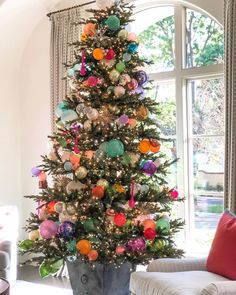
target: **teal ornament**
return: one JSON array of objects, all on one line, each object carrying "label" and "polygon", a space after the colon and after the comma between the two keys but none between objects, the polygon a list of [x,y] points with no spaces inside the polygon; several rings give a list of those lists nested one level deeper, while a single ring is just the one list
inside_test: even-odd
[{"label": "teal ornament", "polygon": [[157,232],[159,232],[163,234],[168,234],[170,230],[170,224],[168,220],[163,218],[160,219],[156,221],[156,226]]},{"label": "teal ornament", "polygon": [[125,69],[125,64],[121,61],[117,63],[116,66],[116,70],[120,73],[124,71]]},{"label": "teal ornament", "polygon": [[61,121],[64,123],[71,121],[77,120],[78,118],[78,117],[77,113],[73,110],[67,110],[63,112],[61,116]]},{"label": "teal ornament", "polygon": [[73,68],[74,72],[79,72],[81,69],[81,64],[75,64]]},{"label": "teal ornament", "polygon": [[73,68],[71,68],[67,70],[67,76],[71,78],[75,76],[75,72]]},{"label": "teal ornament", "polygon": [[107,148],[107,142],[102,142],[104,143],[100,144],[99,149],[105,152],[106,152]]},{"label": "teal ornament", "polygon": [[106,151],[108,155],[109,156],[113,158],[114,157],[120,156],[124,154],[124,147],[123,143],[120,140],[114,139],[112,140],[111,140],[107,143],[107,147]]},{"label": "teal ornament", "polygon": [[71,240],[66,246],[68,251],[70,252],[74,252],[76,249],[76,241],[75,240]]},{"label": "teal ornament", "polygon": [[55,112],[57,116],[57,117],[61,117],[64,111],[66,111],[68,108],[68,104],[64,101],[63,101],[59,103],[56,108]]},{"label": "teal ornament", "polygon": [[73,167],[71,162],[70,161],[66,161],[64,164],[64,169],[67,171],[71,171]]},{"label": "teal ornament", "polygon": [[137,52],[138,48],[138,44],[134,42],[133,42],[129,43],[129,44],[127,48],[128,53],[133,54]]},{"label": "teal ornament", "polygon": [[119,29],[120,27],[120,20],[117,16],[113,15],[111,15],[107,18],[106,23],[106,24],[110,30],[115,31]]},{"label": "teal ornament", "polygon": [[129,62],[131,59],[131,55],[128,53],[124,53],[123,55],[123,59],[125,62]]}]

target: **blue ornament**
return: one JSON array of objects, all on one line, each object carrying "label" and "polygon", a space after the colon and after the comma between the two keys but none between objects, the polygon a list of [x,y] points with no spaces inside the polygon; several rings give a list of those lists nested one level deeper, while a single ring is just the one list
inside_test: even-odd
[{"label": "blue ornament", "polygon": [[67,221],[66,221],[62,223],[59,227],[58,231],[60,235],[65,237],[68,238],[72,238],[74,236],[76,227],[75,228],[75,224],[71,222]]},{"label": "blue ornament", "polygon": [[129,62],[130,61],[132,56],[128,53],[124,53],[123,55],[123,59],[125,62]]},{"label": "blue ornament", "polygon": [[71,162],[67,161],[64,163],[64,169],[67,171],[71,171],[73,167]]},{"label": "blue ornament", "polygon": [[143,168],[143,170],[146,174],[150,176],[154,175],[157,169],[157,168],[153,161],[149,160],[145,162],[142,168]]},{"label": "blue ornament", "polygon": [[138,82],[139,86],[141,86],[145,85],[148,81],[148,77],[145,71],[141,70],[138,71],[134,73],[134,77]]},{"label": "blue ornament", "polygon": [[138,48],[138,44],[134,42],[133,42],[129,43],[129,44],[127,48],[128,53],[133,54],[137,52]]},{"label": "blue ornament", "polygon": [[119,140],[113,139],[114,140],[110,140],[107,144],[106,153],[107,151],[108,156],[113,157],[115,157],[120,156],[124,154],[124,147],[123,143]]},{"label": "blue ornament", "polygon": [[75,76],[75,72],[73,68],[71,68],[67,70],[67,76],[71,78]]}]

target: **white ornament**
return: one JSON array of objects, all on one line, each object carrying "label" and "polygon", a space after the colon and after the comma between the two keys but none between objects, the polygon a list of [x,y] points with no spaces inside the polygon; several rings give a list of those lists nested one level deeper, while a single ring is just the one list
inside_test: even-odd
[{"label": "white ornament", "polygon": [[66,187],[66,190],[68,194],[72,193],[72,192],[77,190],[77,191],[81,192],[84,187],[84,184],[78,181],[72,181],[68,183]]}]

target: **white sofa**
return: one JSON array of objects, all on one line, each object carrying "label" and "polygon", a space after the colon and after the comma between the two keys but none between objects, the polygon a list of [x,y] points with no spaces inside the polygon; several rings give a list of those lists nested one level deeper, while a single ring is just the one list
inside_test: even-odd
[{"label": "white sofa", "polygon": [[236,295],[236,281],[232,281],[219,275],[212,273],[206,271],[206,258],[197,258],[192,259],[188,258],[180,259],[167,259],[161,259],[155,260],[148,265],[147,272],[143,271],[131,273],[130,290],[132,295]]}]

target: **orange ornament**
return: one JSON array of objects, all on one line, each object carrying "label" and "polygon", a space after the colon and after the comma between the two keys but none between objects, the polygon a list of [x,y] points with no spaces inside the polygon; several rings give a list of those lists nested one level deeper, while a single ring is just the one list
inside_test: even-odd
[{"label": "orange ornament", "polygon": [[90,261],[95,261],[98,257],[98,251],[96,250],[92,250],[94,249],[90,250],[88,254],[87,255]]},{"label": "orange ornament", "polygon": [[120,193],[124,193],[125,192],[125,188],[120,184],[118,184],[118,183],[114,185],[114,188]]},{"label": "orange ornament", "polygon": [[128,122],[131,127],[134,128],[136,127],[137,123],[138,122],[134,119],[130,118]]},{"label": "orange ornament", "polygon": [[143,139],[139,144],[138,149],[139,147],[139,151],[142,153],[146,153],[149,152],[150,148],[150,141],[147,139]]},{"label": "orange ornament", "polygon": [[94,188],[93,186],[92,192],[92,196],[96,199],[102,199],[104,196],[104,187],[102,186],[95,186]]},{"label": "orange ornament", "polygon": [[137,119],[141,121],[147,119],[149,112],[147,108],[143,105],[136,111],[136,113]]},{"label": "orange ornament", "polygon": [[146,221],[145,219],[143,223],[144,231],[147,229],[150,228],[154,230],[156,230],[156,223],[151,219],[146,219]]},{"label": "orange ornament", "polygon": [[97,48],[93,50],[93,55],[94,59],[98,60],[102,60],[104,56],[103,50],[101,48]]},{"label": "orange ornament", "polygon": [[84,239],[82,241],[81,239],[78,243],[77,241],[76,247],[78,252],[83,255],[88,255],[89,251],[90,253],[91,248],[91,244],[88,240]]},{"label": "orange ornament", "polygon": [[90,160],[93,158],[94,152],[95,151],[89,150],[87,151],[84,152],[84,153],[86,157]]},{"label": "orange ornament", "polygon": [[57,202],[58,201],[52,201],[48,203],[46,207],[47,208],[47,212],[50,214],[52,214],[56,212],[54,208],[54,207]]},{"label": "orange ornament", "polygon": [[158,140],[153,139],[151,140],[150,141],[150,151],[154,153],[156,153],[160,151],[161,144],[157,141]]},{"label": "orange ornament", "polygon": [[74,170],[76,170],[78,168],[80,161],[80,156],[72,154],[71,156],[70,154],[70,162],[72,163],[73,169]]},{"label": "orange ornament", "polygon": [[96,33],[96,28],[95,24],[91,23],[87,23],[84,27],[83,32],[84,30],[84,33],[88,36],[94,36]]}]

